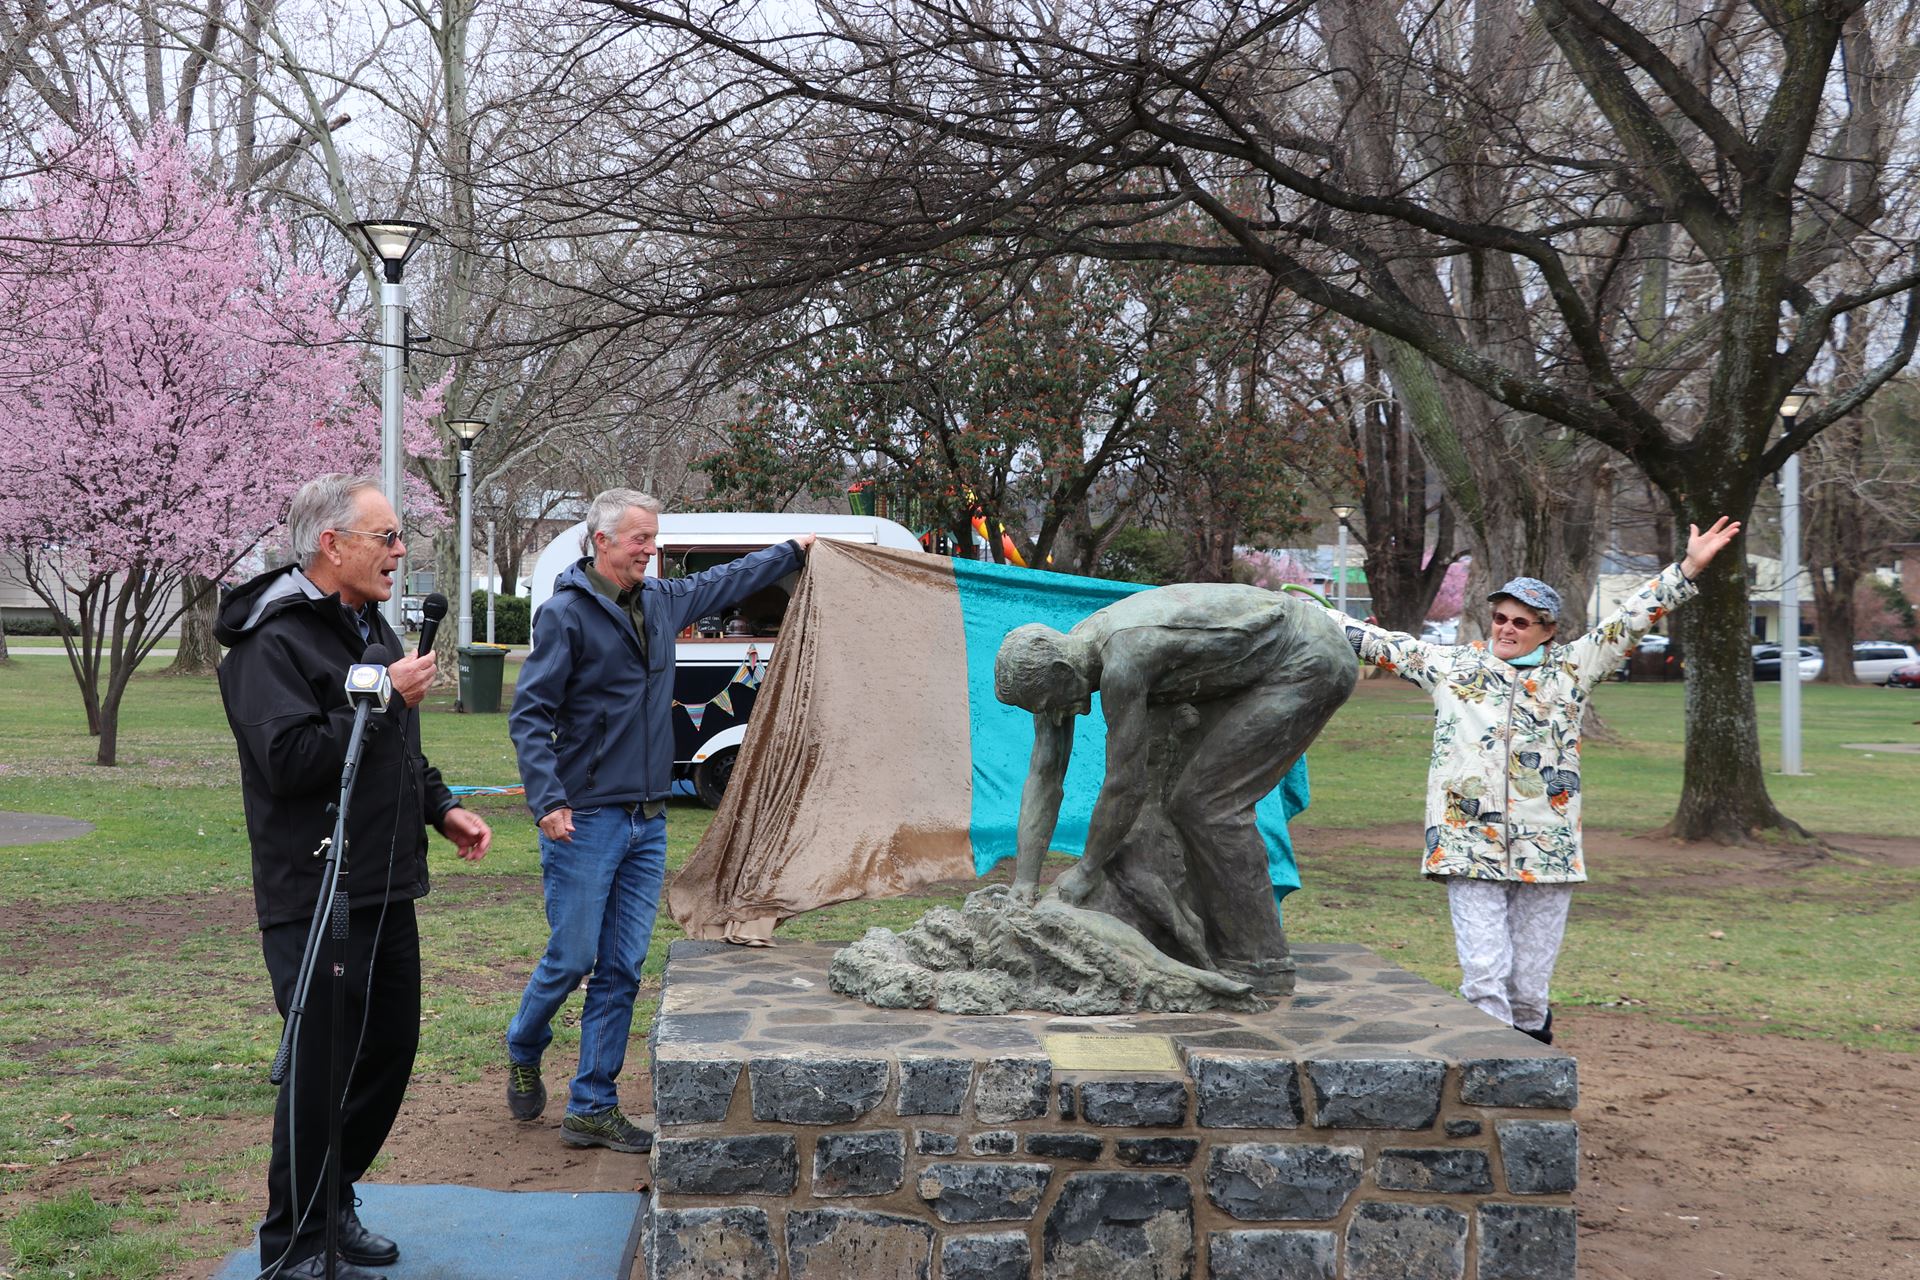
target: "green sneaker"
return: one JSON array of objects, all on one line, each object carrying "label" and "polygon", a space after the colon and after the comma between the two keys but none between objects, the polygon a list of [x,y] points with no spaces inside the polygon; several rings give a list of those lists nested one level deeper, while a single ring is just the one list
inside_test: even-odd
[{"label": "green sneaker", "polygon": [[600,1146],[625,1153],[645,1153],[651,1150],[653,1134],[631,1123],[615,1105],[600,1111],[588,1113],[567,1113],[562,1122],[561,1137],[566,1143],[576,1146]]},{"label": "green sneaker", "polygon": [[532,1121],[542,1114],[548,1097],[537,1065],[523,1065],[509,1061],[507,1097],[510,1112],[515,1119],[521,1121]]}]

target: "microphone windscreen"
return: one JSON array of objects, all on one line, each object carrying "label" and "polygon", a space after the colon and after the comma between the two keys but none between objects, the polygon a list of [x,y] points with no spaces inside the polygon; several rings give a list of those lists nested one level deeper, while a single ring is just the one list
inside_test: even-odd
[{"label": "microphone windscreen", "polygon": [[421,611],[423,619],[437,622],[445,618],[449,610],[449,603],[446,595],[436,592],[426,596],[422,602]]},{"label": "microphone windscreen", "polygon": [[382,642],[376,641],[368,645],[364,652],[361,660],[364,664],[384,666],[390,665],[394,660],[394,656],[391,650]]}]

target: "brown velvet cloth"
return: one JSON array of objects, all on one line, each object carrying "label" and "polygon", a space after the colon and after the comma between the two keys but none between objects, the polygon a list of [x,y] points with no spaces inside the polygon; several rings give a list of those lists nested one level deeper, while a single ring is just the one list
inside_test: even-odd
[{"label": "brown velvet cloth", "polygon": [[901,895],[938,880],[974,877],[970,842],[971,770],[964,638],[958,593],[946,557],[822,541],[814,543],[798,593],[789,607],[722,805],[696,850],[667,892],[667,908],[689,937],[765,944],[780,920],[840,901]]}]

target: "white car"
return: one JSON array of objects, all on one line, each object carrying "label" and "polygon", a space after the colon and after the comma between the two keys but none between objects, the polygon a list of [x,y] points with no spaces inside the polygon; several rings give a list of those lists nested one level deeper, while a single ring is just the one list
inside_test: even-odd
[{"label": "white car", "polygon": [[1920,661],[1920,652],[1914,646],[1895,642],[1877,641],[1865,641],[1854,644],[1853,658],[1855,678],[1861,682],[1882,685],[1887,684],[1894,671],[1903,666]]}]

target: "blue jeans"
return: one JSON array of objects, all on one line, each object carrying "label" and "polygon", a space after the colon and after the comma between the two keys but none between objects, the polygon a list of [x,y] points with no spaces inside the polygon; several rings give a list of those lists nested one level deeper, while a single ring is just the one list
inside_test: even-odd
[{"label": "blue jeans", "polygon": [[626,1054],[640,971],[647,954],[663,882],[666,847],[666,816],[647,819],[636,805],[573,810],[574,833],[570,843],[539,837],[545,902],[551,932],[548,946],[535,968],[507,1034],[508,1058],[519,1065],[537,1065],[552,1039],[552,1020],[569,994],[590,974],[581,1020],[579,1068],[571,1087],[567,1110],[575,1114],[602,1110],[617,1103],[616,1081]]}]

